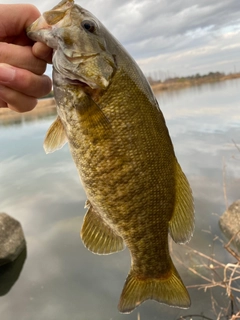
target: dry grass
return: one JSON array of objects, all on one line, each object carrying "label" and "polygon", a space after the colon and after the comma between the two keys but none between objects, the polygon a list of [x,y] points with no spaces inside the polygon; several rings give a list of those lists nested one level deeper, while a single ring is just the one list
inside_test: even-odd
[{"label": "dry grass", "polygon": [[[233,258],[234,263],[223,263],[216,257],[213,254],[210,256],[186,246],[188,252],[188,256],[199,263],[189,267],[186,262],[176,256],[175,257],[176,260],[189,271],[196,276],[203,280],[203,284],[187,286],[189,288],[195,288],[206,291],[210,291],[212,310],[215,316],[214,319],[202,315],[190,314],[179,318],[178,320],[189,319],[196,319],[219,320],[223,319],[232,320],[240,319],[240,254],[234,250],[231,245],[235,238],[240,233],[240,229],[230,240],[228,243],[223,246]],[[227,303],[225,307],[221,306],[220,304],[214,296],[213,288],[222,288],[226,294]],[[226,166],[224,158],[223,160],[223,191],[226,208],[228,208],[228,201],[226,183]],[[233,140],[233,143],[238,152],[240,152],[240,148]],[[214,241],[219,240],[223,243],[223,241],[217,237],[215,237]]]},{"label": "dry grass", "polygon": [[[220,262],[217,258],[210,256],[186,246],[188,252],[188,256],[199,262],[192,267],[186,264],[186,262],[176,256],[175,257],[179,264],[185,267],[189,271],[203,280],[203,284],[191,285],[187,287],[201,289],[205,291],[210,290],[212,310],[216,318],[212,319],[203,315],[189,315],[180,317],[179,319],[205,319],[214,320],[227,319],[229,320],[240,319],[240,298],[238,297],[240,294],[240,255],[231,248],[231,243],[236,235],[223,247],[236,259],[236,263],[227,263],[227,264]],[[213,289],[217,287],[224,289],[228,302],[226,307],[222,307],[218,301],[214,297]]]}]

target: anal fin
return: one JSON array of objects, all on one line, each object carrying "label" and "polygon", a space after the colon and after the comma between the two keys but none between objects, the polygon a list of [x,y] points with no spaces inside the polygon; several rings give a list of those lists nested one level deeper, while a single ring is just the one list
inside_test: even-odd
[{"label": "anal fin", "polygon": [[81,237],[84,244],[87,248],[94,253],[99,254],[109,254],[123,250],[125,247],[122,237],[116,234],[112,229],[101,217],[94,209],[90,203],[89,208],[84,218],[83,225],[81,231]]},{"label": "anal fin", "polygon": [[176,162],[176,183],[175,187],[176,191],[175,196],[175,205],[174,212],[172,218],[169,222],[169,231],[173,240],[177,243],[184,243],[190,240],[193,233],[194,227],[194,206],[192,192],[190,186],[186,177],[177,161]]}]

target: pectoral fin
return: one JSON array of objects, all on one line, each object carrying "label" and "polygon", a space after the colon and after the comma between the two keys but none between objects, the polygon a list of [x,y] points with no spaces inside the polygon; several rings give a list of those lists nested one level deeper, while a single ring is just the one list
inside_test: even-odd
[{"label": "pectoral fin", "polygon": [[89,130],[94,130],[94,133],[96,136],[99,130],[101,131],[104,130],[108,134],[112,133],[112,130],[111,125],[108,119],[100,107],[92,98],[92,97],[87,94],[83,92],[82,91],[79,95],[79,97],[81,93],[81,97],[79,103],[74,105],[75,108],[78,112],[81,118],[81,125],[86,127]]},{"label": "pectoral fin", "polygon": [[194,227],[194,206],[192,192],[189,183],[180,166],[176,160],[176,184],[175,207],[174,211],[173,216],[169,223],[169,231],[173,240],[178,243],[184,243],[190,240],[193,233]]},{"label": "pectoral fin", "polygon": [[59,117],[57,117],[57,118],[53,123],[48,130],[44,141],[44,145],[43,146],[46,153],[51,153],[57,150],[61,149],[68,140],[62,123]]},{"label": "pectoral fin", "polygon": [[114,232],[111,228],[101,217],[94,209],[91,204],[85,216],[81,232],[81,237],[84,244],[88,249],[94,253],[99,254],[108,254],[120,251],[124,249],[124,243],[122,238]]}]

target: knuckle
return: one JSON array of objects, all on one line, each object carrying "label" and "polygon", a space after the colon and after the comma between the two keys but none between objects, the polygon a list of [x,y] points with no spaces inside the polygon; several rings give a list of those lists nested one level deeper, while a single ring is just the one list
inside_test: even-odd
[{"label": "knuckle", "polygon": [[46,62],[35,57],[34,58],[32,62],[32,66],[31,70],[37,75],[42,75],[46,70],[47,65]]},{"label": "knuckle", "polygon": [[24,60],[25,63],[24,68],[38,75],[42,75],[45,71],[47,66],[46,62],[40,59],[33,54],[32,49],[31,47],[27,47],[26,49],[25,47],[25,55]]},{"label": "knuckle", "polygon": [[34,87],[34,79],[33,75],[29,72],[24,72],[24,70],[21,74],[16,77],[16,82],[18,82],[21,87],[21,91],[26,91],[26,92],[30,90],[33,85]]}]

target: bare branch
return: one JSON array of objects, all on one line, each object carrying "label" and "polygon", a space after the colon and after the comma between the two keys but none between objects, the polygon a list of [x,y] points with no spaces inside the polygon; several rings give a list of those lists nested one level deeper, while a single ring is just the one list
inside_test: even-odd
[{"label": "bare branch", "polygon": [[195,315],[197,314],[193,315],[195,314],[191,315],[182,316],[176,320],[185,320],[189,318],[192,319],[190,318],[197,317],[203,319],[210,320],[214,320],[214,319],[207,317],[203,315]]},{"label": "bare branch", "polygon": [[232,138],[232,140],[237,150],[240,152],[240,148]]},{"label": "bare branch", "polygon": [[226,180],[226,166],[225,159],[223,156],[223,167],[222,171],[223,177],[223,191],[225,202],[226,209],[227,211],[228,206],[229,208],[227,195]]}]

